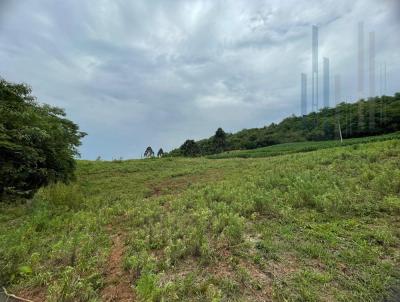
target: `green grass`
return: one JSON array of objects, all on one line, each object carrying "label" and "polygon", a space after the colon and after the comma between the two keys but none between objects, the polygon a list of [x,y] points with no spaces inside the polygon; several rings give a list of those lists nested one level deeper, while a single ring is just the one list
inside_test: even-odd
[{"label": "green grass", "polygon": [[[112,162],[79,161],[77,183],[68,186],[57,185],[41,189],[30,205],[0,205],[0,281],[9,291],[32,298],[42,297],[50,301],[105,301],[104,290],[111,283],[108,269],[115,245],[112,238],[117,234],[123,239],[124,248],[121,263],[121,269],[131,285],[130,290],[136,301],[381,301],[400,285],[400,140],[387,136],[356,144],[265,158],[196,159],[174,158]],[[123,279],[117,276],[112,282],[118,283]]]},{"label": "green grass", "polygon": [[218,154],[207,156],[207,157],[212,159],[233,158],[237,157],[242,158],[247,158],[268,157],[288,154],[308,152],[322,149],[353,145],[357,144],[375,142],[393,139],[400,139],[400,132],[378,136],[344,139],[342,143],[338,140],[328,141],[316,141],[302,142],[279,144],[266,147],[248,150],[239,150],[229,151]]}]

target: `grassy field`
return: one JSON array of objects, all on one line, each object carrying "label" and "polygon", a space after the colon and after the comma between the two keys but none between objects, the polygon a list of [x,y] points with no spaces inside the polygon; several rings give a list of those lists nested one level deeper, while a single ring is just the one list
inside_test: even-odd
[{"label": "grassy field", "polygon": [[196,159],[170,158],[116,162],[80,161],[77,182],[68,186],[57,185],[41,190],[28,205],[0,205],[0,283],[10,292],[35,301],[340,301],[385,301],[400,285],[400,139],[385,140],[345,146],[264,158]]},{"label": "grassy field", "polygon": [[238,150],[225,152],[218,154],[208,156],[208,158],[216,159],[229,158],[233,158],[237,157],[242,158],[246,158],[267,157],[274,156],[297,153],[301,153],[336,147],[353,145],[357,144],[381,141],[384,141],[392,139],[400,139],[400,132],[378,136],[344,139],[342,143],[339,140],[329,141],[300,142],[280,144],[251,150]]}]

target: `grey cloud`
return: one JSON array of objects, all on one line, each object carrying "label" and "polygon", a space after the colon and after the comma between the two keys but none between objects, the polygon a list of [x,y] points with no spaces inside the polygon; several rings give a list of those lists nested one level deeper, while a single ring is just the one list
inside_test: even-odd
[{"label": "grey cloud", "polygon": [[399,68],[395,63],[399,61],[398,49],[400,38],[396,36],[398,25],[394,21],[394,11],[398,11],[397,0],[378,1],[368,0],[346,1],[329,0],[295,1],[262,0],[246,1],[231,0],[165,1],[77,1],[28,0],[23,2],[1,2],[0,23],[0,75],[12,81],[23,81],[31,84],[40,101],[64,107],[71,118],[80,124],[82,129],[89,133],[81,149],[84,158],[94,158],[98,155],[108,158],[119,156],[138,157],[147,145],[169,149],[176,147],[187,138],[197,139],[209,136],[219,125],[228,131],[236,131],[243,128],[260,127],[299,111],[299,74],[310,71],[310,25],[319,24],[321,33],[320,42],[321,56],[331,57],[332,71],[343,76],[343,95],[350,100],[355,98],[354,79],[356,68],[354,55],[356,26],[358,21],[364,19],[369,30],[376,29],[378,38],[377,62],[385,61],[389,64],[390,92],[398,91]]}]

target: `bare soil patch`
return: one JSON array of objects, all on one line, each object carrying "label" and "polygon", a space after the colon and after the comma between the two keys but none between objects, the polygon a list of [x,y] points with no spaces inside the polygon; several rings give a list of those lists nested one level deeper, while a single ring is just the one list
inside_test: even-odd
[{"label": "bare soil patch", "polygon": [[105,285],[101,293],[102,300],[108,302],[115,301],[119,301],[126,302],[135,300],[134,292],[132,286],[132,281],[128,272],[123,269],[123,257],[125,249],[124,242],[124,236],[122,232],[112,235],[112,239],[113,243],[107,265],[105,273]]}]

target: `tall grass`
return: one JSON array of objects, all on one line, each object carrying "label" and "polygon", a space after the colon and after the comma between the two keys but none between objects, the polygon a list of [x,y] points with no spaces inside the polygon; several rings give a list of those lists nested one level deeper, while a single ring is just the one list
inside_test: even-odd
[{"label": "tall grass", "polygon": [[77,184],[73,184],[55,183],[43,188],[37,193],[33,202],[40,203],[46,203],[46,205],[63,210],[78,210],[85,207],[85,199],[83,194],[80,188]]}]

